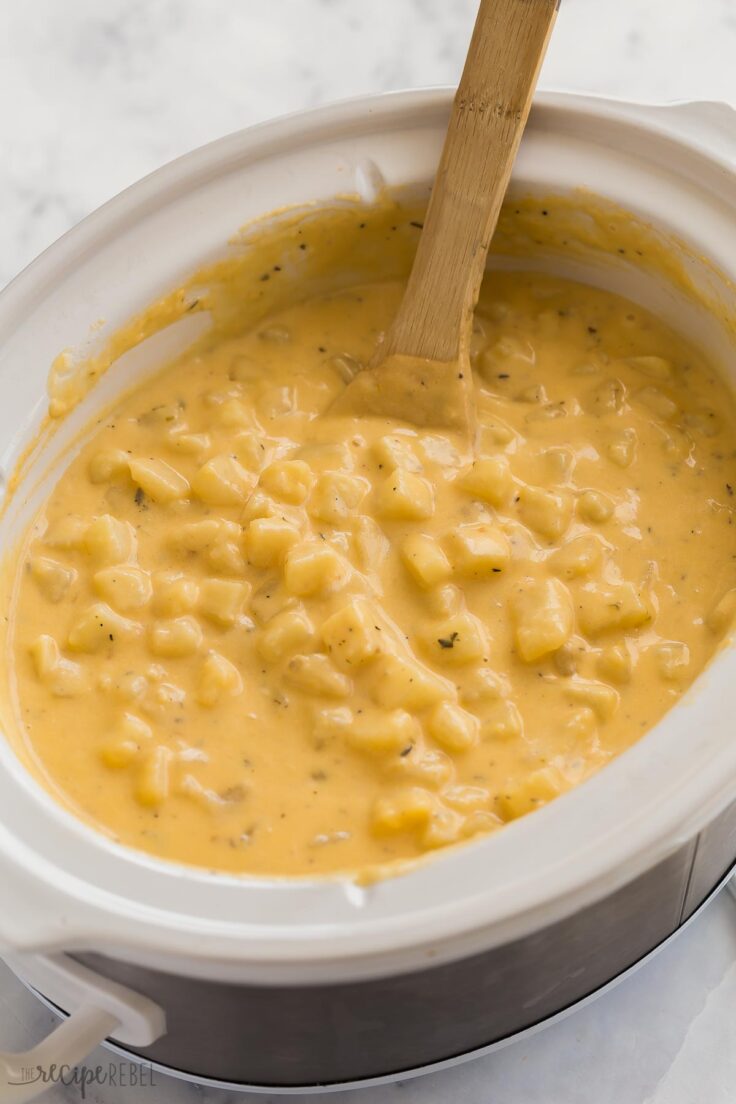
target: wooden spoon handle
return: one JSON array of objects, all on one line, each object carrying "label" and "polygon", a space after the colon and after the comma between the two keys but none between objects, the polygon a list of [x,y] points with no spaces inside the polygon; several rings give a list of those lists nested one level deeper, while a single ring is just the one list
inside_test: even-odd
[{"label": "wooden spoon handle", "polygon": [[450,122],[417,253],[402,304],[381,352],[382,358],[396,353],[446,362],[458,361],[475,307],[489,247],[528,114],[536,82],[560,0],[481,0],[470,48],[453,107]]}]

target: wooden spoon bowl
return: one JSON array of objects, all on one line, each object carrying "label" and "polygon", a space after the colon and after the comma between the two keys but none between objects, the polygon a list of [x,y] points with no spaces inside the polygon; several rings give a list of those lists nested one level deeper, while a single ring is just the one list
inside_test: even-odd
[{"label": "wooden spoon bowl", "polygon": [[457,92],[418,248],[401,306],[371,365],[356,376],[332,408],[332,413],[396,418],[423,427],[443,428],[473,438],[475,426],[473,389],[468,350],[472,321],[490,245],[528,115],[542,62],[560,0],[482,0],[462,76]]}]

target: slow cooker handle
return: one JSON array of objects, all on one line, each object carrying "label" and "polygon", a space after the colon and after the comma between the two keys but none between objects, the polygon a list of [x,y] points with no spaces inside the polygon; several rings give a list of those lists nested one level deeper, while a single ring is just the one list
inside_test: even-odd
[{"label": "slow cooker handle", "polygon": [[622,99],[592,96],[580,97],[596,104],[607,104],[618,114],[623,108],[632,119],[637,119],[647,124],[666,129],[715,154],[731,167],[736,166],[736,107],[723,101],[689,100],[660,103],[641,103]]},{"label": "slow cooker handle", "polygon": [[24,1052],[13,1053],[0,1051],[0,1104],[20,1104],[34,1099],[48,1087],[48,1072],[52,1066],[74,1067],[108,1037],[114,1037],[116,1041],[141,1047],[150,1045],[166,1032],[166,1021],[164,1011],[148,998],[97,974],[63,954],[5,960],[19,978],[70,1013],[67,1019],[36,1046]]},{"label": "slow cooker handle", "polygon": [[[704,143],[711,152],[716,152],[732,166],[736,165],[736,109],[725,101],[685,101],[664,105],[661,111],[669,117],[678,131],[685,134],[693,141]],[[655,108],[649,117],[654,118]]]}]

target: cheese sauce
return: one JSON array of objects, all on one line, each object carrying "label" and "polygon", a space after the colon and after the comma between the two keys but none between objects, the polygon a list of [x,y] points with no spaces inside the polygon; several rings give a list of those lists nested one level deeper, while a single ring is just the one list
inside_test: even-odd
[{"label": "cheese sauce", "polygon": [[362,869],[421,854],[501,827],[583,781],[636,740],[673,706],[717,648],[733,612],[736,578],[734,403],[725,384],[697,351],[641,308],[606,292],[547,276],[516,272],[488,274],[476,314],[471,352],[480,426],[475,460],[462,455],[450,437],[396,423],[323,415],[374,350],[398,306],[403,284],[389,280],[318,294],[181,360],[119,401],[63,473],[21,550],[10,633],[12,677],[22,731],[46,782],[78,814],[125,844],[163,857],[226,871],[300,875]]}]

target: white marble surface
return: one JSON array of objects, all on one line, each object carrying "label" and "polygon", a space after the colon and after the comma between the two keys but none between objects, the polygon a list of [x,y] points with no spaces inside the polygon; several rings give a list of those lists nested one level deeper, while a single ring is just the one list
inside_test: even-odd
[{"label": "white marble surface", "polygon": [[[477,0],[181,0],[0,0],[0,277],[0,286],[65,230],[120,189],[172,157],[221,134],[274,115],[363,92],[457,80]],[[723,894],[684,934],[627,982],[570,1018],[525,1041],[470,1064],[404,1085],[366,1090],[351,1097],[355,1104],[388,1104],[398,1096],[409,1104],[439,1104],[451,1097],[461,1104],[726,1104],[736,1098],[736,903]],[[649,100],[698,98],[736,100],[736,0],[564,0],[542,84]],[[26,1048],[48,1028],[53,1018],[0,965],[0,1047]],[[232,1097],[216,1091],[201,1092],[159,1075],[155,1088],[87,1090],[87,1099],[102,1104],[216,1104]],[[56,1087],[45,1098],[52,1104],[81,1100],[79,1090]],[[95,1054],[89,1064],[110,1061],[104,1054]]]},{"label": "white marble surface", "polygon": [[[218,136],[270,116],[369,91],[457,81],[478,0],[235,0],[0,0],[0,151],[0,286],[61,233],[122,188],[174,156]],[[736,0],[564,0],[542,78],[545,85],[646,99],[718,98],[736,100]]]}]

